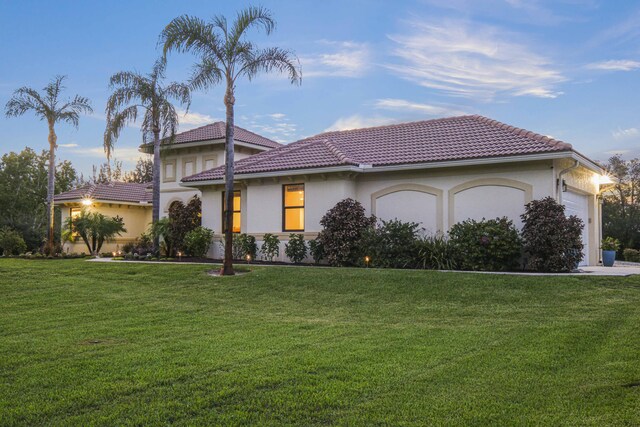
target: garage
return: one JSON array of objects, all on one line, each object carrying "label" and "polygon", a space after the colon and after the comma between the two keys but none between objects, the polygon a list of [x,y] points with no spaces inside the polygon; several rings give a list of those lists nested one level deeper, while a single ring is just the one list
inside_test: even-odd
[{"label": "garage", "polygon": [[563,203],[565,207],[565,214],[568,216],[575,215],[583,221],[584,225],[582,233],[582,239],[584,246],[583,252],[584,257],[580,264],[582,266],[589,265],[589,219],[588,196],[572,191],[567,191],[563,193]]}]

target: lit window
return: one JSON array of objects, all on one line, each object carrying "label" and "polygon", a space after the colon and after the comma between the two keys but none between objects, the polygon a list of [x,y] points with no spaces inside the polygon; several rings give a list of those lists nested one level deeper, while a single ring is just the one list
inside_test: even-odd
[{"label": "lit window", "polygon": [[[72,221],[81,214],[82,209],[80,208],[70,208],[70,216],[72,219]],[[73,233],[73,236],[76,237],[78,236],[78,233]]]},{"label": "lit window", "polygon": [[304,184],[283,185],[283,231],[304,231],[304,215],[305,197]]},{"label": "lit window", "polygon": [[[232,233],[241,233],[241,191],[234,191],[233,198],[233,226]],[[225,217],[226,205],[225,192],[222,192],[222,202],[223,208],[222,215],[223,233],[227,229]]]}]

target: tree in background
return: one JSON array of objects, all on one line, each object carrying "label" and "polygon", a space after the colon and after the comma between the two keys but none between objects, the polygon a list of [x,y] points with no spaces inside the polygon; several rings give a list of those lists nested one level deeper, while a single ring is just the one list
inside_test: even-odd
[{"label": "tree in background", "polygon": [[610,175],[616,178],[617,182],[603,194],[603,232],[604,236],[616,238],[621,242],[621,250],[628,248],[640,248],[640,159],[623,160],[619,154],[609,158],[608,163],[604,165]]},{"label": "tree in background", "polygon": [[89,99],[78,95],[66,100],[60,100],[61,92],[65,89],[63,83],[66,76],[56,76],[44,89],[42,94],[30,87],[22,87],[16,90],[11,99],[6,103],[5,111],[6,117],[15,117],[20,116],[32,110],[39,119],[47,122],[49,133],[48,139],[49,147],[47,197],[47,209],[48,249],[52,250],[54,243],[54,222],[55,217],[54,204],[56,169],[55,156],[57,145],[57,136],[55,130],[55,125],[60,122],[65,122],[77,128],[79,123],[80,114],[92,112]]},{"label": "tree in background", "polygon": [[[246,39],[246,32],[252,28],[262,28],[268,35],[274,30],[276,23],[269,11],[261,7],[248,7],[238,13],[235,20],[229,25],[225,16],[218,15],[208,22],[196,17],[184,15],[174,19],[166,26],[161,35],[161,41],[164,45],[164,55],[171,51],[191,52],[200,57],[189,85],[194,89],[208,89],[222,82],[226,85],[224,103],[226,108],[225,181],[226,207],[233,207],[234,167],[234,110],[236,81],[243,77],[252,80],[261,72],[277,71],[288,74],[292,84],[300,83],[301,79],[297,58],[292,52],[276,47],[261,49]],[[233,223],[233,212],[228,208],[225,212],[225,250],[224,263],[221,274],[226,275],[234,274],[232,265],[233,253],[232,237]]]},{"label": "tree in background", "polygon": [[[136,121],[139,114],[143,114],[141,126],[144,143],[153,142],[153,192],[152,223],[158,222],[160,214],[160,145],[163,140],[165,143],[172,142],[178,127],[178,115],[171,100],[175,100],[188,109],[191,100],[189,87],[183,84],[175,82],[164,85],[166,62],[163,58],[154,63],[151,73],[145,75],[135,72],[120,72],[113,75],[110,80],[110,87],[113,91],[107,102],[106,110],[107,124],[104,136],[104,147],[109,160],[115,143],[123,128]],[[157,248],[158,242],[155,238],[153,243]]]},{"label": "tree in background", "polygon": [[123,176],[123,181],[127,182],[138,183],[149,183],[153,181],[153,160],[149,158],[139,158],[133,170],[133,171],[126,172]]},{"label": "tree in background", "polygon": [[[34,250],[41,246],[47,231],[47,186],[48,182],[47,173],[47,162],[49,155],[48,151],[43,151],[39,154],[28,147],[19,153],[11,152],[3,155],[0,159],[0,227],[5,226],[17,231],[22,235],[29,249]],[[77,173],[69,161],[63,161],[56,166],[55,181],[55,192],[58,193],[70,190],[77,185],[78,179]],[[55,217],[59,220],[59,209]]]}]

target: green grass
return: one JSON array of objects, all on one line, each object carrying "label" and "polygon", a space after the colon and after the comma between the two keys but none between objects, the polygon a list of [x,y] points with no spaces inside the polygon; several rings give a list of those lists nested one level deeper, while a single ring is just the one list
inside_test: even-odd
[{"label": "green grass", "polygon": [[48,261],[0,260],[0,425],[147,425],[174,423],[180,425],[244,424],[299,425],[640,425],[640,387],[624,387],[640,381],[640,278],[529,277],[363,269],[332,269],[253,267],[252,273],[229,278],[207,277],[208,266],[91,263],[79,260]]}]

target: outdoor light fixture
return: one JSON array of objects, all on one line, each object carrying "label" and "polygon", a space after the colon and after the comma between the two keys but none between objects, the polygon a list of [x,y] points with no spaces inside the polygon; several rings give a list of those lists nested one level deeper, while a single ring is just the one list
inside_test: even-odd
[{"label": "outdoor light fixture", "polygon": [[92,204],[92,200],[88,198],[84,198],[82,201],[82,204],[85,206],[91,206]]},{"label": "outdoor light fixture", "polygon": [[249,254],[247,254],[245,258],[246,258],[247,263],[250,263],[251,261],[251,255]]},{"label": "outdoor light fixture", "polygon": [[117,253],[116,252],[112,252],[112,256],[115,257],[117,256]]},{"label": "outdoor light fixture", "polygon": [[181,260],[182,254],[182,252],[177,252],[177,253],[179,260]]},{"label": "outdoor light fixture", "polygon": [[567,192],[567,185],[565,180],[563,179],[561,182],[562,193],[563,192]]},{"label": "outdoor light fixture", "polygon": [[366,267],[368,268],[369,266],[370,261],[370,257],[369,256],[365,256],[364,259]]},{"label": "outdoor light fixture", "polygon": [[608,175],[599,175],[598,177],[597,175],[598,180],[598,184],[602,185],[613,184],[614,182],[614,180]]}]

